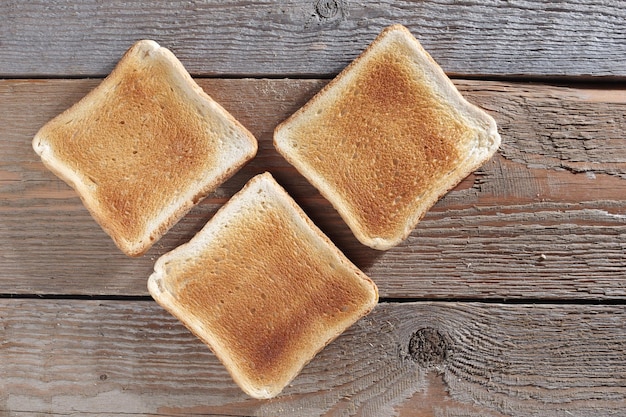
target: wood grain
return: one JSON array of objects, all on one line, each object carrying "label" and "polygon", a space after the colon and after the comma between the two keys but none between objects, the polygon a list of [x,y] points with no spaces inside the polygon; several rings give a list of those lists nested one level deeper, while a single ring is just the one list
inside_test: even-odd
[{"label": "wood grain", "polygon": [[469,303],[383,303],[322,351],[278,398],[267,401],[253,400],[242,393],[208,349],[154,302],[2,299],[0,309],[0,415],[119,415],[133,414],[167,416],[191,415],[326,416],[548,416],[623,415],[626,392],[623,381],[626,377],[626,310],[625,306],[535,305],[512,305]]},{"label": "wood grain", "polygon": [[[389,1],[312,0],[270,1],[145,1],[8,0],[0,2],[0,337],[0,416],[283,416],[518,417],[622,416],[626,414],[626,147],[626,1],[469,0]],[[280,397],[269,401],[252,400],[239,389],[213,354],[175,319],[147,297],[146,282],[157,256],[187,241],[253,174],[269,170],[331,239],[379,285],[382,303],[316,356]],[[357,242],[332,207],[272,148],[272,128],[303,104],[362,51],[385,26],[395,23],[405,24],[454,80],[463,95],[495,116],[504,142],[498,154],[436,204],[405,243],[387,252],[372,251]],[[256,135],[260,144],[257,157],[186,216],[146,256],[132,260],[121,253],[87,213],[74,191],[44,168],[30,146],[33,135],[46,122],[96,87],[134,41],[151,38],[172,50],[203,87]]]},{"label": "wood grain", "polygon": [[99,80],[0,80],[0,139],[2,150],[0,160],[0,294],[28,294],[147,295],[145,283],[156,257],[188,240],[234,192],[255,174],[269,169],[317,223],[353,261],[376,281],[384,298],[457,298],[614,299],[626,296],[624,277],[626,241],[626,136],[626,95],[597,89],[557,87],[551,85],[457,80],[458,88],[471,100],[495,115],[504,141],[498,155],[437,203],[405,243],[387,252],[372,251],[357,242],[332,207],[293,169],[275,151],[270,140],[274,126],[298,108],[326,83],[322,80],[261,80],[199,79],[200,85],[245,124],[259,139],[259,153],[251,163],[197,207],[175,227],[143,258],[131,259],[121,254],[88,214],[73,191],[43,166],[29,144],[38,128],[94,87]]},{"label": "wood grain", "polygon": [[622,77],[626,75],[626,36],[623,29],[626,18],[626,2],[522,0],[504,2],[492,1],[369,1],[325,0],[276,2],[221,1],[137,1],[77,2],[69,0],[42,0],[30,1],[8,0],[0,3],[0,16],[4,17],[0,30],[0,77],[42,77],[101,76],[108,74],[122,54],[135,41],[145,38],[154,39],[172,50],[194,75],[279,76],[328,76],[337,73],[361,52],[385,26],[396,23],[406,24],[448,73],[464,76],[549,77],[591,76]]}]

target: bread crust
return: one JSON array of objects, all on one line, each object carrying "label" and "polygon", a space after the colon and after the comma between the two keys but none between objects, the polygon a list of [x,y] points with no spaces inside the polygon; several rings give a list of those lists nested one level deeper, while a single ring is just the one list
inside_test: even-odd
[{"label": "bread crust", "polygon": [[351,325],[373,309],[379,299],[376,285],[344,256],[314,224],[268,172],[254,177],[242,190],[229,200],[192,240],[158,259],[148,282],[148,289],[156,301],[185,324],[195,335],[205,342],[226,367],[237,384],[249,395],[256,398],[270,398],[279,394],[283,389],[318,352]]},{"label": "bread crust", "polygon": [[257,142],[253,135],[199,87],[172,53],[150,39],[137,42],[128,50],[108,77],[85,97],[42,127],[33,139],[33,147],[47,167],[76,190],[89,212],[122,251],[130,256],[138,256],[144,253],[172,226],[202,199],[233,174],[257,153]]},{"label": "bread crust", "polygon": [[494,119],[485,112],[464,99],[443,71],[403,25],[393,25],[383,30],[367,49],[305,105],[276,127],[274,134],[274,147],[328,199],[362,243],[375,249],[386,250],[402,242],[436,201],[489,159],[497,150],[501,141]]}]

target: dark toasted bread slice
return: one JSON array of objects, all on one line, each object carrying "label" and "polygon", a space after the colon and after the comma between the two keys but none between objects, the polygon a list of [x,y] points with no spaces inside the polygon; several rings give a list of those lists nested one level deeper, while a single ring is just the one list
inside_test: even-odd
[{"label": "dark toasted bread slice", "polygon": [[275,129],[274,142],[276,149],[331,202],[361,242],[376,249],[387,249],[396,245],[406,238],[424,215],[437,200],[490,158],[499,147],[500,140],[494,119],[484,111],[466,101],[441,69],[404,26],[394,25],[384,30],[364,52],[312,99]]},{"label": "dark toasted bread slice", "polygon": [[47,167],[75,189],[94,218],[126,254],[136,257],[147,250],[190,209],[256,154],[257,140],[238,122],[198,86],[173,54],[153,41],[143,40],[132,46],[105,80],[76,104],[43,126],[33,139],[33,147]]},{"label": "dark toasted bread slice", "polygon": [[226,367],[234,379],[246,393],[257,398],[275,397],[322,348],[375,306],[378,296],[376,285],[349,261],[311,221],[268,172],[255,177],[238,193],[228,201],[192,240],[158,259],[148,284],[149,291],[157,302],[179,319],[197,336],[206,343]]}]

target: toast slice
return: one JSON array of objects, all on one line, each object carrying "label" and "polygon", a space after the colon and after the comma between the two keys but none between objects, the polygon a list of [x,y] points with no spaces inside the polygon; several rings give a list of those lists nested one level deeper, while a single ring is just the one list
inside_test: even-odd
[{"label": "toast slice", "polygon": [[198,337],[205,342],[226,367],[237,384],[249,395],[256,398],[270,398],[278,395],[314,355],[376,305],[379,296],[375,284],[345,257],[313,223],[268,172],[252,178],[245,187],[226,203],[193,239],[159,258],[148,282],[148,290],[157,302],[181,321]]},{"label": "toast slice", "polygon": [[404,26],[396,25],[386,28],[366,50],[306,104],[275,129],[274,144],[278,151],[329,200],[361,242],[373,248],[383,250],[391,248],[407,238],[419,221],[437,200],[490,158],[499,147],[500,139],[494,119],[485,112],[465,100],[442,70]]},{"label": "toast slice", "polygon": [[87,209],[123,252],[131,256],[139,256],[149,249],[161,236],[203,198],[234,173],[257,153],[257,140],[246,129],[199,87],[172,53],[151,40],[142,40],[133,45],[106,79],[77,103],[42,127],[33,139],[33,148],[48,168],[76,190]]}]

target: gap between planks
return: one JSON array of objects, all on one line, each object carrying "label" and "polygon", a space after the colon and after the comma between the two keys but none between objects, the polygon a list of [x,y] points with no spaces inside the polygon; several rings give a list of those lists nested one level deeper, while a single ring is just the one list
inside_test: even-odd
[{"label": "gap between planks", "polygon": [[[536,298],[515,298],[511,299],[490,297],[480,298],[472,298],[468,297],[450,298],[406,297],[380,297],[378,303],[380,304],[407,303],[434,303],[438,302],[447,303],[472,303],[507,305],[540,305],[549,306],[572,305],[582,305],[617,306],[626,305],[626,299],[590,299],[544,298],[540,299]],[[43,294],[0,293],[0,300],[4,299],[11,300],[42,300],[93,301],[144,302],[155,302],[151,296],[131,295],[92,295],[70,294],[53,294],[49,293]]]}]

